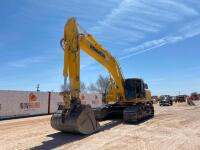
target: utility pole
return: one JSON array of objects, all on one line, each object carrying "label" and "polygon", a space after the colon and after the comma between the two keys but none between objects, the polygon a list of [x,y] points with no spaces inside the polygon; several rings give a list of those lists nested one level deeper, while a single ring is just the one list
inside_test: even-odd
[{"label": "utility pole", "polygon": [[40,92],[40,88],[39,90],[40,86],[38,83],[36,87],[37,88],[37,92]]}]

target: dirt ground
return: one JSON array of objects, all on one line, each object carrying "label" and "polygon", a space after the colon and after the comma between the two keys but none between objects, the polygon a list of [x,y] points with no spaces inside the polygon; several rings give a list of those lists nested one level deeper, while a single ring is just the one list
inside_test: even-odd
[{"label": "dirt ground", "polygon": [[102,131],[89,136],[77,135],[62,133],[55,130],[51,128],[50,123],[50,116],[44,116],[28,118],[0,121],[0,150],[15,149],[31,149],[35,150],[58,149],[70,149],[74,150],[79,149],[85,149],[89,150],[100,149],[108,150],[115,149],[132,149],[142,150],[140,149],[155,150],[157,149],[162,150],[171,150],[178,149],[185,150],[200,149],[200,107],[190,106],[184,104],[176,104],[173,106],[160,107],[156,103],[155,108],[155,116],[154,118],[141,123],[137,125],[123,124],[123,122],[119,120],[112,121],[110,120],[101,122],[102,127]]}]

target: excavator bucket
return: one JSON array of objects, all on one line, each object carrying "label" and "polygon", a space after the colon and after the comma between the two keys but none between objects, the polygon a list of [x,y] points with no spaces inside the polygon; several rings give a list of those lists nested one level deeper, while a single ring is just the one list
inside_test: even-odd
[{"label": "excavator bucket", "polygon": [[63,108],[60,107],[57,112],[52,115],[51,120],[51,126],[55,129],[60,131],[72,133],[87,134],[91,134],[97,131],[99,131],[98,130],[100,126],[98,122],[96,121],[94,113],[90,105],[79,105],[81,106],[71,109],[67,110]]}]

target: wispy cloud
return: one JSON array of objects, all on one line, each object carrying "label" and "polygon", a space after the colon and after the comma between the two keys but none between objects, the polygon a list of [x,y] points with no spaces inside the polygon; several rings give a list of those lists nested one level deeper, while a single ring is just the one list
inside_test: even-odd
[{"label": "wispy cloud", "polygon": [[[167,23],[177,22],[189,16],[198,16],[199,12],[192,7],[183,3],[177,1],[171,0],[166,1],[160,0],[149,1],[145,0],[137,1],[139,0],[122,0],[118,5],[118,6],[111,9],[110,13],[106,15],[104,19],[99,21],[96,26],[95,26],[89,30],[98,37],[102,37],[106,40],[112,39],[113,42],[117,41],[124,40],[124,43],[126,40],[130,41],[130,36],[133,43],[144,38],[147,34],[154,33],[158,32],[165,27]],[[108,31],[110,32],[105,32],[105,30]],[[119,35],[121,36],[116,36]]]},{"label": "wispy cloud", "polygon": [[178,10],[178,12],[187,16],[190,15],[194,16],[195,15],[199,15],[199,13],[193,8],[188,6],[183,3],[174,1],[175,0],[170,0],[166,1],[162,1],[162,3],[167,4],[172,8],[176,9],[177,12]]},{"label": "wispy cloud", "polygon": [[121,60],[122,60],[130,57],[136,55],[147,52],[149,51],[157,48],[168,44],[172,44],[186,39],[191,38],[195,36],[200,35],[200,21],[195,21],[188,24],[183,27],[175,34],[166,36],[159,39],[148,41],[139,45],[135,47],[128,48],[126,51],[130,52],[129,53],[128,55],[123,56],[118,59]]},{"label": "wispy cloud", "polygon": [[26,67],[37,63],[41,63],[46,61],[49,59],[47,57],[37,56],[33,57],[25,58],[22,58],[22,59],[11,62],[10,62],[7,64],[11,67],[18,67],[16,68]]}]

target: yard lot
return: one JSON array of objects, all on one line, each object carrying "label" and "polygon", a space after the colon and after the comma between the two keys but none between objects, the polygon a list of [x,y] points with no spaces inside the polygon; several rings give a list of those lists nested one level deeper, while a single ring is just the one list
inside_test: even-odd
[{"label": "yard lot", "polygon": [[63,133],[57,131],[51,128],[50,123],[50,116],[43,116],[10,120],[0,121],[0,149],[4,150],[17,149],[31,149],[35,150],[52,149],[70,149],[74,150],[79,149],[88,149],[86,150],[103,149],[107,150],[116,149],[135,149],[139,150],[144,149],[153,150],[157,149],[162,150],[171,150],[173,149],[190,150],[194,149],[199,150],[200,148],[200,107],[196,106],[189,106],[184,103],[179,104],[175,104],[172,106],[161,107],[155,103],[155,116],[154,118],[141,123],[137,125],[125,124],[119,120],[109,120],[101,122],[101,131],[96,133],[89,136],[78,135]]}]

